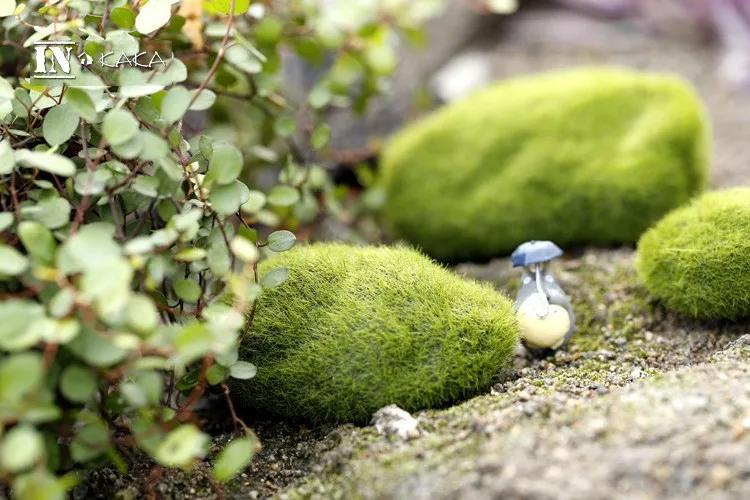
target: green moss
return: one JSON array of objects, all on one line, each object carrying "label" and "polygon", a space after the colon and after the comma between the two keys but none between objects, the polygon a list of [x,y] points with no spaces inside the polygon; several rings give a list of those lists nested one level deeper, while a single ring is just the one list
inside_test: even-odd
[{"label": "green moss", "polygon": [[562,245],[633,243],[653,222],[703,189],[707,176],[708,134],[703,107],[691,88],[679,78],[607,68],[577,70],[512,79],[489,88],[443,109],[410,126],[391,140],[382,155],[383,183],[389,196],[383,213],[396,236],[408,240],[441,261],[478,259],[509,253],[521,242],[533,239],[551,239]]},{"label": "green moss", "polygon": [[242,346],[241,356],[259,366],[257,376],[246,382],[236,382],[233,393],[241,403],[287,417],[297,417],[315,421],[367,421],[374,411],[387,404],[394,403],[409,411],[443,405],[486,388],[501,368],[512,358],[517,341],[517,326],[511,302],[489,286],[462,279],[414,250],[382,247],[354,247],[338,244],[318,244],[299,248],[261,263],[260,274],[281,266],[290,268],[290,279],[281,286],[265,292],[259,302],[253,325]]},{"label": "green moss", "polygon": [[649,292],[672,309],[699,318],[715,318],[732,319],[750,316],[750,188],[737,188],[729,190],[708,193],[687,206],[679,209],[668,215],[644,235],[639,243],[639,273]]}]

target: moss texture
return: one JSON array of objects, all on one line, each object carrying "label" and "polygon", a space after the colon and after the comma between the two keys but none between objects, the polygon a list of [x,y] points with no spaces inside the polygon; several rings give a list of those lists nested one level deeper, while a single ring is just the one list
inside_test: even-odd
[{"label": "moss texture", "polygon": [[513,356],[518,339],[518,330],[511,302],[489,286],[466,280],[441,267],[412,249],[381,247],[355,247],[339,244],[314,244],[279,255],[261,264],[260,274],[281,266],[290,268],[290,277],[283,285],[265,292],[259,301],[253,325],[242,346],[241,357],[258,365],[257,376],[249,381],[235,381],[232,393],[242,404],[282,416],[319,422],[368,421],[374,411],[392,402],[409,411],[444,405],[488,387],[494,377]]},{"label": "moss texture", "polygon": [[441,110],[404,129],[385,146],[382,157],[383,183],[388,195],[384,215],[395,235],[413,243],[438,260],[447,262],[486,258],[509,253],[519,244],[530,239],[549,239],[565,246],[581,244],[610,245],[632,243],[656,220],[703,189],[706,182],[709,134],[702,104],[688,84],[671,76],[639,73],[617,68],[587,68],[512,79],[489,88]]},{"label": "moss texture", "polygon": [[645,234],[639,242],[639,257],[638,268],[641,278],[652,295],[661,300],[670,308],[697,318],[733,319],[750,316],[750,188],[737,188],[728,190],[707,193],[690,204],[671,213]]}]

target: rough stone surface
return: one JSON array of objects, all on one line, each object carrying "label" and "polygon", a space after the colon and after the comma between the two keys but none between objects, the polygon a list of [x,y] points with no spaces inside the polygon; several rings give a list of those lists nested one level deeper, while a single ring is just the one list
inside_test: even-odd
[{"label": "rough stone surface", "polygon": [[750,364],[742,361],[722,361],[684,368],[648,381],[636,383],[593,404],[576,405],[569,411],[532,419],[491,437],[459,460],[446,460],[433,469],[423,470],[392,486],[388,493],[397,498],[474,498],[594,499],[623,498],[747,498],[750,494],[750,461],[746,458],[750,439]]}]

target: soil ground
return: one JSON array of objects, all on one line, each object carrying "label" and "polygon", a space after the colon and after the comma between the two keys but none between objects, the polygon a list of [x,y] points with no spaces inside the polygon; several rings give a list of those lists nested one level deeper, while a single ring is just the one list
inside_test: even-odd
[{"label": "soil ground", "polygon": [[[191,474],[166,470],[158,477],[151,475],[152,464],[144,462],[121,478],[109,470],[97,471],[75,491],[75,498],[268,498],[557,498],[750,498],[750,323],[701,323],[677,316],[651,301],[637,280],[634,250],[587,250],[568,256],[556,268],[561,284],[570,293],[578,319],[578,331],[568,349],[542,361],[520,351],[513,367],[501,374],[490,391],[453,407],[416,413],[423,436],[407,442],[382,438],[372,427],[338,426],[311,428],[302,423],[281,423],[245,416],[263,442],[263,449],[248,470],[230,484],[219,487],[211,482],[207,462]],[[578,65],[612,63],[681,74],[692,82],[704,100],[713,124],[716,150],[710,185],[715,188],[746,184],[750,177],[750,94],[732,94],[717,73],[721,58],[717,48],[656,39],[625,26],[588,21],[557,11],[539,10],[520,16],[501,30],[486,33],[469,48],[488,54],[496,77]],[[512,295],[518,282],[506,258],[487,263],[457,265],[458,273],[494,283],[499,289]],[[215,450],[230,438],[227,420],[214,410],[206,418],[217,434]]]}]

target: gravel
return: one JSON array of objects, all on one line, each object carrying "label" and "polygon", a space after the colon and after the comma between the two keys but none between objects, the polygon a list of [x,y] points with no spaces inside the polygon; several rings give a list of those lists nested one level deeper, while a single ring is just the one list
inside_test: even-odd
[{"label": "gravel", "polygon": [[[547,417],[535,417],[515,425],[501,433],[493,433],[473,454],[441,463],[439,467],[420,471],[387,492],[395,498],[488,498],[580,499],[635,498],[750,498],[750,366],[745,359],[700,364],[636,383],[592,403],[579,402],[566,411],[553,412]],[[743,342],[750,342],[750,336],[745,336]]]}]

